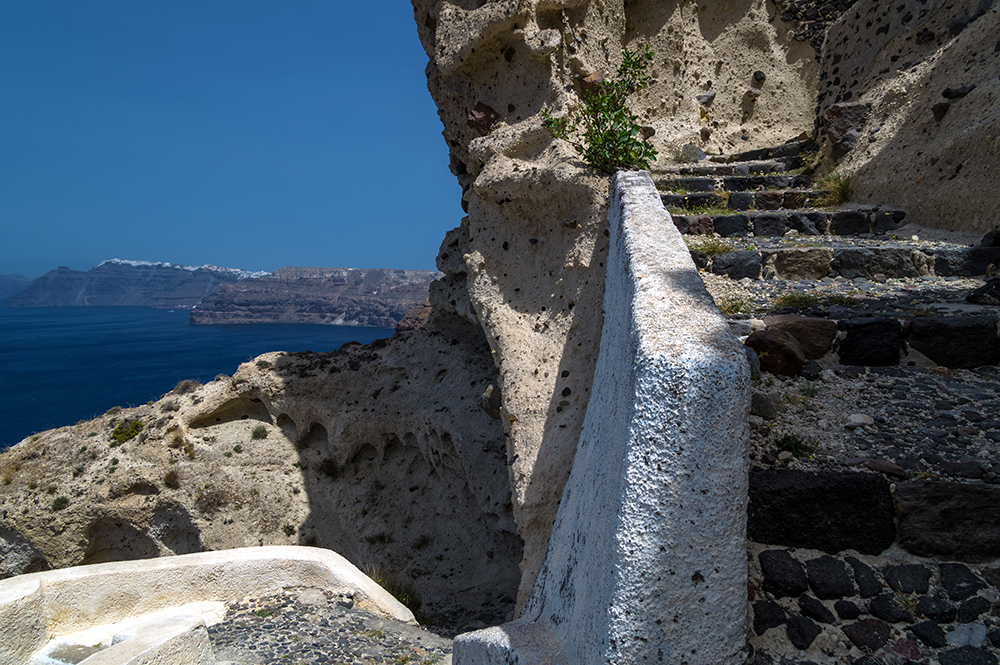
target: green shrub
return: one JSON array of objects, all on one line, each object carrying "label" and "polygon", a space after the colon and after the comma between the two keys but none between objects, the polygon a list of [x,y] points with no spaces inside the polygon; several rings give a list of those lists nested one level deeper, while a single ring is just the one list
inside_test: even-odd
[{"label": "green shrub", "polygon": [[365,574],[404,605],[417,615],[422,605],[422,600],[419,593],[411,582],[403,580],[395,573],[376,564],[368,564],[362,569]]},{"label": "green shrub", "polygon": [[[606,173],[637,168],[649,169],[657,154],[657,150],[645,140],[638,137],[641,131],[638,117],[627,108],[626,100],[629,95],[648,86],[651,79],[645,72],[655,55],[647,45],[642,51],[633,52],[627,49],[623,50],[622,61],[615,79],[601,82],[594,91],[584,94],[582,107],[574,110],[568,117],[555,118],[548,109],[543,109],[544,125],[555,138],[570,141],[588,165]],[[571,137],[582,132],[582,143],[573,142]]]},{"label": "green shrub", "polygon": [[285,524],[282,528],[285,535],[290,537],[296,533],[296,529],[293,525],[289,524]]},{"label": "green shrub", "polygon": [[268,435],[268,431],[265,425],[258,425],[252,430],[251,435],[251,440],[260,440],[265,439]]},{"label": "green shrub", "polygon": [[143,427],[143,424],[137,420],[125,421],[118,424],[112,432],[112,436],[114,443],[112,447],[117,447],[114,444],[120,445],[137,436]]},{"label": "green shrub", "polygon": [[238,454],[243,452],[243,447],[238,444],[233,447],[233,452],[234,452]]},{"label": "green shrub", "polygon": [[256,363],[256,367],[263,370],[269,369],[273,365],[269,361],[263,360],[258,360]]},{"label": "green shrub", "polygon": [[51,505],[51,511],[54,512],[59,511],[65,508],[69,505],[69,501],[68,497],[64,496],[60,496],[55,499]]}]

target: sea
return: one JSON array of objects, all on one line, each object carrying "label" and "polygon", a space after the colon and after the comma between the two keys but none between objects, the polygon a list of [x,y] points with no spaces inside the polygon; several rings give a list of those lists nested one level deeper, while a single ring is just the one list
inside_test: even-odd
[{"label": "sea", "polygon": [[49,308],[0,308],[0,451],[34,433],[90,419],[115,406],[134,406],[158,399],[183,379],[194,379],[204,383],[221,374],[232,375],[240,364],[268,351],[332,351],[351,341],[366,343],[393,335],[394,329],[330,325],[286,324],[188,325],[188,311],[167,311],[136,307],[57,307]]}]

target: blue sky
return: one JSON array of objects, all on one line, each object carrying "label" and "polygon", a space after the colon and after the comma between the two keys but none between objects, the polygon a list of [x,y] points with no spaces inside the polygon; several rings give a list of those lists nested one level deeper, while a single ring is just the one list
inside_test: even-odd
[{"label": "blue sky", "polygon": [[417,39],[410,2],[403,0],[262,2],[255,0],[100,0],[2,0],[0,14],[0,274],[18,273],[34,278],[62,264],[83,271],[110,257],[271,271],[284,266],[432,269],[443,234],[461,221],[460,188],[448,169],[448,154],[423,72],[427,59]]}]

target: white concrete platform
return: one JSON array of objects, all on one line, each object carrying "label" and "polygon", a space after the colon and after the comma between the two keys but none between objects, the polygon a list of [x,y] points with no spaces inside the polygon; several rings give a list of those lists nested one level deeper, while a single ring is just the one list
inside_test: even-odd
[{"label": "white concrete platform", "polygon": [[87,647],[111,641],[111,645],[78,662],[92,665],[175,663],[213,663],[205,627],[222,619],[224,603],[277,592],[286,587],[316,587],[338,594],[351,594],[356,605],[385,617],[408,623],[416,623],[411,612],[344,558],[329,550],[291,546],[247,548],[135,561],[99,564],[35,573],[0,581],[0,665],[54,662],[49,654],[72,643]]}]

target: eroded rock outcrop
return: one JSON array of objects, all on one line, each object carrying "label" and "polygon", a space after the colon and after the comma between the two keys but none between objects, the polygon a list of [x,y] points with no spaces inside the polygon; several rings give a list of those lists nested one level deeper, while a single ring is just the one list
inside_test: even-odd
[{"label": "eroded rock outcrop", "polygon": [[1000,68],[1000,11],[990,1],[970,0],[956,2],[908,0],[890,5],[872,0],[860,0],[830,29],[825,42],[819,82],[819,121],[834,133],[827,136],[829,150],[842,161],[840,167],[845,174],[855,174],[855,200],[907,207],[909,221],[923,226],[983,233],[997,225],[994,209],[984,201],[985,193],[1000,188],[1000,81],[995,74]]},{"label": "eroded rock outcrop", "polygon": [[794,40],[786,25],[757,1],[713,5],[581,0],[488,2],[413,0],[420,39],[429,57],[428,86],[437,104],[451,154],[451,167],[463,188],[468,217],[446,240],[437,266],[449,276],[431,290],[431,302],[477,322],[486,333],[498,371],[502,422],[506,437],[514,515],[525,544],[520,600],[530,591],[541,562],[577,444],[590,391],[603,321],[600,307],[607,249],[605,213],[608,180],[582,164],[569,143],[553,141],[541,124],[540,110],[547,107],[560,113],[579,103],[585,83],[614,73],[623,49],[649,45],[656,54],[650,87],[635,96],[633,109],[656,130],[652,140],[668,160],[674,144],[693,140],[709,149],[735,150],[783,140],[811,127],[815,71],[814,53],[807,43]]}]

